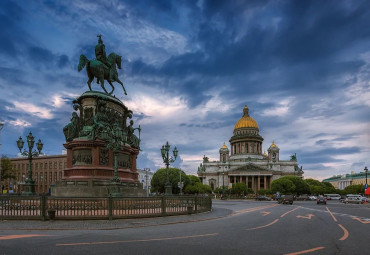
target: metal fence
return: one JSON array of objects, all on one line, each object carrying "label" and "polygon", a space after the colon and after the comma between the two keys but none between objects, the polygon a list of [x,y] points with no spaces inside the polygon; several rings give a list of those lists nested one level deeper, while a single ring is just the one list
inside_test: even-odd
[{"label": "metal fence", "polygon": [[116,219],[146,217],[166,216],[196,213],[210,211],[212,207],[212,202],[211,197],[203,196],[168,196],[146,197],[112,197],[98,198],[52,197],[44,195],[38,196],[13,196],[0,196],[0,219],[32,219],[36,220],[59,219]]}]

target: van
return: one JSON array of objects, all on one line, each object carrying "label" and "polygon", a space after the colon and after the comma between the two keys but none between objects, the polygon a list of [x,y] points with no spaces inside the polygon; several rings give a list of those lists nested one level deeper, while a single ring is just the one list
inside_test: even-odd
[{"label": "van", "polygon": [[340,200],[341,198],[342,197],[338,194],[324,194],[324,195],[327,199],[328,200]]}]

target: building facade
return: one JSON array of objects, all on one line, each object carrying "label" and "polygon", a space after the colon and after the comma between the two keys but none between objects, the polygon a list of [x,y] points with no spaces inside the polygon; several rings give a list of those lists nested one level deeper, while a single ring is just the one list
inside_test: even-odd
[{"label": "building facade", "polygon": [[351,172],[351,174],[349,174],[337,175],[323,180],[323,182],[328,182],[332,184],[336,189],[342,190],[351,185],[365,185],[366,183],[366,174],[365,172],[361,172],[357,173]]},{"label": "building facade", "polygon": [[[49,193],[50,185],[56,184],[56,181],[64,180],[63,171],[67,166],[67,155],[55,155],[51,156],[46,156],[34,157],[32,161],[32,177],[35,182],[35,192],[39,194],[45,193]],[[20,157],[16,158],[12,158],[10,159],[17,173],[17,178],[12,180],[3,180],[4,189],[6,193],[21,193],[23,189],[22,187],[27,177],[28,173],[28,168],[29,162],[27,157]],[[143,189],[150,191],[151,186],[150,184],[154,173],[149,170],[145,169],[137,169],[139,181],[143,184]]]},{"label": "building facade", "polygon": [[[32,177],[35,182],[35,192],[40,194],[45,193],[49,193],[50,184],[54,184],[58,181],[63,179],[63,171],[66,167],[67,161],[67,155],[54,155],[52,156],[44,156],[34,157],[32,161]],[[27,157],[20,157],[16,158],[12,158],[10,159],[17,173],[17,178],[13,180],[4,180],[4,191],[11,193],[21,193],[23,189],[24,184],[28,175],[28,171],[29,161]]]},{"label": "building facade", "polygon": [[150,194],[151,182],[152,178],[154,174],[153,172],[152,172],[148,169],[137,169],[139,182],[143,184],[143,189],[148,191]]},{"label": "building facade", "polygon": [[233,135],[230,139],[230,151],[225,143],[219,150],[219,161],[210,162],[208,157],[204,156],[197,173],[203,184],[209,185],[213,190],[218,187],[231,186],[232,184],[241,182],[246,184],[248,188],[252,189],[256,192],[261,189],[269,189],[271,186],[271,182],[285,175],[294,175],[302,177],[303,172],[301,167],[298,166],[296,155],[292,155],[290,160],[280,160],[280,149],[273,141],[267,150],[268,153],[262,151],[264,138],[259,133],[259,128],[258,124],[253,118],[249,116],[249,109],[246,105],[243,110],[243,115],[234,126]]}]

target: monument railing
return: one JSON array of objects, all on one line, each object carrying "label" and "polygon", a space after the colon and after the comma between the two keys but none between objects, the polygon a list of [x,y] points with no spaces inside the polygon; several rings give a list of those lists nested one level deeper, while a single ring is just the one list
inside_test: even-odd
[{"label": "monument railing", "polygon": [[196,213],[210,211],[212,207],[212,202],[211,197],[205,196],[165,196],[143,197],[76,197],[53,197],[45,195],[35,196],[20,196],[10,195],[8,196],[0,196],[0,220],[6,219],[43,220],[54,219],[58,220],[79,219],[117,219],[147,217],[152,217],[178,215]]}]

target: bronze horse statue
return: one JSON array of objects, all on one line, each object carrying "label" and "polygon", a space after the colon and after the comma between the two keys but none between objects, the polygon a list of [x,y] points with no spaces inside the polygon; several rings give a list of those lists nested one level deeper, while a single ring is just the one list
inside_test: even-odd
[{"label": "bronze horse statue", "polygon": [[[113,52],[106,58],[111,68],[109,68],[101,62],[95,59],[93,60],[88,60],[85,55],[81,54],[79,62],[78,69],[79,73],[86,65],[86,69],[89,80],[87,81],[90,91],[92,91],[91,87],[91,83],[96,76],[97,80],[97,83],[100,84],[103,89],[106,93],[110,95],[113,93],[114,89],[112,82],[118,82],[122,87],[124,91],[125,95],[127,95],[125,88],[120,80],[119,80],[117,71],[116,66],[117,64],[118,69],[121,69],[121,56]],[[108,93],[104,86],[104,80],[108,81],[112,88],[112,92]]]}]

